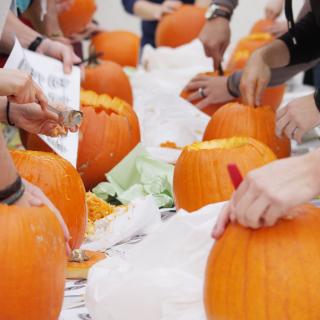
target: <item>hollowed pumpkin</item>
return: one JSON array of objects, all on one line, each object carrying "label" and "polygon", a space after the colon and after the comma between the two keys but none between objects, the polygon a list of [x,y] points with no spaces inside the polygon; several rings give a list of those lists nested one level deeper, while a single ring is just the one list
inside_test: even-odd
[{"label": "hollowed pumpkin", "polygon": [[215,139],[230,138],[236,136],[248,136],[260,141],[270,147],[279,159],[290,156],[291,152],[291,146],[290,141],[287,137],[280,138],[275,135],[275,113],[270,107],[266,106],[254,108],[237,103],[229,103],[218,110],[210,121],[205,131],[203,139],[205,141]]},{"label": "hollowed pumpkin", "polygon": [[69,242],[72,249],[79,248],[84,239],[87,218],[85,198],[85,191],[83,183],[79,174],[76,170],[70,163],[59,156],[52,153],[29,151],[12,151],[12,156],[15,164],[20,175],[27,180],[41,188],[42,190],[52,202],[60,212],[64,219],[67,225],[72,238]]},{"label": "hollowed pumpkin", "polygon": [[267,29],[273,26],[274,22],[273,20],[265,19],[260,19],[262,20],[258,20],[253,26],[250,32],[251,33],[257,33],[266,32]]},{"label": "hollowed pumpkin", "polygon": [[227,170],[227,165],[231,163],[237,164],[243,176],[253,169],[260,167],[276,159],[272,151],[266,146],[260,142],[248,137],[235,137],[230,139],[221,139],[198,143],[185,147],[175,166],[174,177],[174,186],[175,204],[178,209],[182,208],[190,212],[197,210],[204,206],[209,204],[226,200],[230,198],[234,189]]},{"label": "hollowed pumpkin", "polygon": [[125,101],[131,105],[133,105],[133,95],[131,85],[127,76],[120,65],[112,61],[98,61],[97,59],[93,58],[86,67],[85,72],[85,78],[82,83],[82,87],[87,90],[91,90],[96,92],[99,94],[107,94],[112,97],[117,97]]},{"label": "hollowed pumpkin", "polygon": [[23,320],[27,319],[34,320],[44,319],[49,320],[57,320],[61,311],[64,294],[66,259],[66,247],[62,229],[57,219],[47,207],[31,208],[12,206],[0,205],[0,224],[2,228],[0,235],[0,250],[1,260],[0,269],[1,279],[0,302],[1,314],[0,318],[4,320]]},{"label": "hollowed pumpkin", "polygon": [[68,9],[59,13],[58,18],[59,16],[59,23],[62,30],[65,36],[69,36],[76,33],[83,31],[91,20],[96,10],[96,4],[94,0],[73,0],[72,3]]},{"label": "hollowed pumpkin", "polygon": [[138,65],[140,46],[140,38],[135,34],[131,32],[125,31],[113,31],[109,32],[102,32],[98,34],[92,38],[91,45],[95,48],[96,52],[103,52],[102,60],[110,60],[115,62],[122,66],[130,66],[135,67]]},{"label": "hollowed pumpkin", "polygon": [[192,5],[184,5],[179,9],[174,12],[174,13],[166,15],[163,17],[158,25],[156,32],[156,47],[165,46],[171,47],[173,48],[181,46],[188,43],[197,38],[199,34],[205,23],[205,13],[206,9]]},{"label": "hollowed pumpkin", "polygon": [[320,209],[310,205],[303,205],[291,210],[302,214],[293,220],[281,220],[274,227],[255,230],[242,227],[237,224],[230,224],[221,239],[216,242],[211,251],[207,264],[204,293],[204,301],[208,320],[216,320],[220,319],[237,320],[257,319],[262,320],[274,319],[307,320],[315,320],[319,318],[320,310],[319,298],[320,286],[320,256],[319,252],[320,244]]},{"label": "hollowed pumpkin", "polygon": [[[135,113],[129,104],[117,98],[112,98],[105,94],[99,95],[92,91],[81,91],[81,102],[84,119],[80,128],[77,168],[79,172],[87,190],[89,190],[94,187],[99,183],[105,180],[105,174],[109,171],[125,157],[140,141],[140,131],[138,119]],[[27,134],[23,134],[22,142],[25,147],[30,150],[52,151],[37,135]]]}]

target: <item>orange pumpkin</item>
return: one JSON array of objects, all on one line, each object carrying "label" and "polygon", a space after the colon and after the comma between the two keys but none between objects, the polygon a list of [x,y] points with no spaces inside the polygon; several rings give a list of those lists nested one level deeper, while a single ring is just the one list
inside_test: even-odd
[{"label": "orange pumpkin", "polygon": [[257,33],[266,32],[267,29],[273,26],[274,22],[273,20],[267,19],[260,19],[254,24],[250,32],[251,33]]},{"label": "orange pumpkin", "polygon": [[[261,102],[262,105],[269,105],[273,110],[277,110],[281,103],[286,89],[286,85],[278,85],[280,86],[266,88],[262,95]],[[220,103],[212,104],[200,110],[210,116],[211,116],[220,108],[227,103],[234,102],[238,102],[242,99],[233,99],[233,100]],[[182,98],[186,99],[196,91],[191,91],[183,90],[180,95]],[[218,77],[217,72],[208,72],[206,73],[201,74],[213,77]],[[198,99],[193,102],[194,106],[202,99]],[[230,72],[227,72],[225,74],[229,76]]]},{"label": "orange pumpkin", "polygon": [[244,228],[236,224],[230,224],[221,239],[216,242],[212,249],[208,259],[205,279],[204,300],[206,312],[208,320],[228,319],[244,320],[251,319],[268,320],[266,319],[314,320],[318,319],[320,314],[319,294],[320,290],[320,257],[319,253],[320,243],[320,209],[310,205],[304,205],[292,209],[292,214],[300,213],[298,217],[293,220],[281,220],[273,227],[256,230]]},{"label": "orange pumpkin", "polygon": [[59,13],[58,17],[60,26],[65,36],[69,36],[76,33],[83,31],[91,20],[96,10],[96,5],[95,0],[73,0],[69,8]]},{"label": "orange pumpkin", "polygon": [[52,202],[60,212],[64,219],[67,225],[72,238],[69,243],[72,249],[79,248],[84,239],[87,218],[85,198],[85,191],[83,183],[80,176],[74,167],[70,163],[59,156],[52,153],[29,151],[12,151],[12,156],[18,171],[22,177],[41,188],[42,190]]},{"label": "orange pumpkin", "polygon": [[284,137],[282,138],[277,137],[275,133],[275,113],[270,107],[266,106],[254,108],[237,103],[229,103],[218,110],[212,118],[206,128],[203,139],[205,141],[216,139],[229,138],[235,136],[248,136],[258,140],[266,144],[275,153],[278,158],[282,158],[290,156],[291,152],[291,147],[290,140]]},{"label": "orange pumpkin", "polygon": [[[109,171],[123,159],[140,141],[140,131],[138,119],[132,108],[126,102],[116,98],[113,99],[109,96],[105,94],[99,95],[92,91],[81,91],[81,102],[84,119],[80,128],[77,168],[87,190],[91,189],[101,182],[105,180],[105,174]],[[25,147],[30,150],[52,151],[37,135],[25,134],[22,140]]]},{"label": "orange pumpkin", "polygon": [[84,120],[81,126],[81,133],[79,145],[77,168],[81,175],[87,189],[91,189],[105,179],[105,174],[109,171],[123,159],[140,141],[140,132],[138,118],[129,104],[117,98],[112,99],[106,95],[98,95],[93,92],[82,92],[81,98],[82,110],[84,113]]},{"label": "orange pumpkin", "polygon": [[86,66],[85,73],[85,78],[82,83],[82,87],[86,90],[90,90],[94,91],[99,94],[107,94],[112,97],[117,97],[125,101],[131,105],[133,105],[133,95],[131,86],[129,80],[127,76],[120,65],[114,62],[110,61],[99,61],[94,59]]},{"label": "orange pumpkin", "polygon": [[0,235],[0,250],[1,260],[0,269],[1,279],[0,302],[1,314],[0,318],[4,320],[23,320],[27,319],[34,320],[44,319],[49,320],[57,320],[61,311],[64,294],[66,259],[66,247],[62,229],[57,219],[47,207],[34,207],[30,208],[24,207],[0,205],[0,224],[2,228]]},{"label": "orange pumpkin", "polygon": [[174,13],[166,15],[163,17],[158,25],[156,32],[156,47],[165,46],[171,47],[173,48],[181,46],[188,43],[197,38],[199,34],[205,23],[205,13],[206,9],[192,5],[184,5],[179,9],[174,12]]},{"label": "orange pumpkin", "polygon": [[191,212],[211,203],[223,201],[229,199],[233,193],[234,189],[227,170],[227,165],[231,163],[237,164],[243,176],[253,169],[260,167],[276,159],[272,151],[266,146],[260,142],[248,137],[236,137],[229,139],[221,139],[198,143],[185,147],[175,166],[174,177],[174,188],[175,202],[177,209],[181,208]]},{"label": "orange pumpkin", "polygon": [[131,32],[125,31],[113,31],[109,32],[102,32],[98,34],[92,38],[91,44],[94,48],[96,52],[103,52],[102,60],[110,60],[115,62],[122,66],[130,66],[135,67],[138,65],[140,46],[140,38],[135,34]]}]

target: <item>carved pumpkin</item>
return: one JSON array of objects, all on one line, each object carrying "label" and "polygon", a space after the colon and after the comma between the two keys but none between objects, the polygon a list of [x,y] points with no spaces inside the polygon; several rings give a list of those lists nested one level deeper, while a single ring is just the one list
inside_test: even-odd
[{"label": "carved pumpkin", "polygon": [[256,33],[267,32],[267,29],[273,26],[274,22],[273,20],[265,19],[260,19],[262,20],[258,20],[253,26],[250,32],[251,33]]},{"label": "carved pumpkin", "polygon": [[[116,98],[113,99],[109,96],[105,94],[99,95],[92,91],[81,91],[81,102],[84,119],[80,128],[77,168],[87,190],[91,189],[101,182],[105,180],[105,174],[109,171],[125,157],[140,141],[140,132],[138,119],[132,108],[126,102]],[[23,144],[29,150],[53,151],[36,135],[30,134],[23,134],[22,138]]]},{"label": "carved pumpkin", "polygon": [[175,203],[177,208],[181,208],[191,212],[211,203],[223,201],[229,199],[233,193],[234,189],[227,170],[227,165],[231,163],[237,164],[243,176],[253,169],[260,167],[276,159],[272,151],[266,146],[260,142],[248,137],[236,137],[229,139],[221,139],[198,143],[185,147],[175,166],[174,177],[174,187]]},{"label": "carved pumpkin", "polygon": [[60,212],[64,219],[67,225],[72,238],[69,242],[72,249],[79,248],[84,239],[87,218],[85,198],[85,191],[83,183],[79,174],[76,170],[70,163],[59,156],[52,153],[31,151],[12,151],[12,156],[18,171],[21,176],[27,180],[41,188],[42,190],[52,202]]},{"label": "carved pumpkin", "polygon": [[228,319],[233,320],[257,319],[261,320],[274,319],[295,319],[314,320],[319,318],[320,310],[319,298],[320,286],[320,257],[319,253],[320,243],[320,209],[310,205],[303,205],[292,210],[292,214],[301,213],[298,217],[292,220],[281,220],[274,227],[255,230],[244,228],[236,224],[230,224],[221,239],[216,242],[212,249],[208,259],[205,279],[204,300],[208,320]]},{"label": "carved pumpkin", "polygon": [[0,205],[0,223],[2,227],[0,235],[0,253],[2,261],[0,266],[1,280],[0,301],[1,319],[23,320],[27,319],[34,320],[44,319],[49,320],[57,320],[61,311],[64,294],[66,259],[66,247],[62,229],[57,219],[47,207],[31,208]]},{"label": "carved pumpkin", "polygon": [[103,32],[99,33],[92,38],[91,44],[95,49],[96,52],[103,52],[102,60],[110,60],[115,62],[122,66],[130,66],[135,67],[138,65],[140,46],[140,38],[135,34],[131,32],[125,31],[113,31],[109,32]]},{"label": "carved pumpkin", "polygon": [[206,9],[192,5],[184,5],[179,9],[174,12],[174,13],[166,15],[163,17],[158,25],[156,32],[156,47],[165,46],[171,47],[173,48],[181,46],[188,43],[197,38],[201,30],[205,23],[205,13]]},{"label": "carved pumpkin", "polygon": [[94,56],[86,67],[85,72],[85,78],[82,83],[82,87],[87,90],[91,90],[96,92],[99,94],[107,94],[112,97],[117,97],[127,102],[131,105],[133,105],[133,95],[131,86],[129,80],[127,76],[120,65],[114,62],[110,61],[98,61]]},{"label": "carved pumpkin", "polygon": [[96,10],[96,4],[94,0],[73,0],[69,8],[59,13],[58,18],[59,16],[59,23],[62,30],[65,36],[69,36],[76,33],[83,31],[92,19],[93,16]]},{"label": "carved pumpkin", "polygon": [[271,150],[275,153],[278,158],[282,158],[290,156],[291,152],[291,146],[290,141],[287,137],[280,138],[275,135],[275,113],[270,107],[266,106],[255,108],[236,103],[229,103],[218,110],[210,121],[205,131],[203,139],[205,141],[216,139],[229,138],[235,136],[248,136],[258,140],[269,146]]},{"label": "carved pumpkin", "polygon": [[81,132],[78,155],[78,161],[77,166],[87,189],[91,189],[101,182],[105,180],[105,174],[108,172],[124,158],[140,141],[140,132],[138,118],[129,104],[117,98],[112,99],[106,95],[98,95],[91,91],[82,93],[81,98],[82,110],[84,113],[84,120],[81,126]]},{"label": "carved pumpkin", "polygon": [[[264,92],[261,99],[261,104],[270,106],[274,111],[279,107],[281,103],[286,89],[286,85],[281,85],[279,86],[266,88]],[[211,116],[221,107],[227,103],[232,102],[238,102],[242,99],[234,99],[231,101],[227,101],[220,103],[212,104],[200,110],[210,116]],[[193,91],[183,90],[180,95],[182,98],[187,99],[189,95],[195,92]],[[202,74],[213,77],[218,77],[217,72],[208,72]],[[201,99],[193,101],[193,104],[196,105]],[[229,76],[230,72],[228,71],[224,73]]]}]

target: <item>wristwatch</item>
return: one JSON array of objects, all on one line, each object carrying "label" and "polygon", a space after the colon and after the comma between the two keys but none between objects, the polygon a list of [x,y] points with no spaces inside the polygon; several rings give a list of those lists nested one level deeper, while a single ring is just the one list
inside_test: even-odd
[{"label": "wristwatch", "polygon": [[221,17],[226,19],[229,21],[230,21],[232,14],[232,13],[228,11],[223,7],[219,5],[213,4],[211,5],[210,5],[205,14],[205,18],[210,21],[211,20],[217,17]]}]

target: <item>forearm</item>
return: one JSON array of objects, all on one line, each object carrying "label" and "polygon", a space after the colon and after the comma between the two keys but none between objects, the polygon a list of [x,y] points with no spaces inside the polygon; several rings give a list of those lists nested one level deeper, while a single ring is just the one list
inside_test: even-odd
[{"label": "forearm", "polygon": [[11,11],[7,17],[5,26],[0,43],[1,48],[5,53],[9,53],[14,45],[15,37],[16,36],[24,48],[26,48],[35,40],[37,36],[40,36],[40,34],[27,26],[20,21]]},{"label": "forearm", "polygon": [[7,148],[5,140],[3,136],[2,130],[0,128],[0,190],[4,189],[10,185],[16,180],[17,176],[17,172],[9,152]]},{"label": "forearm", "polygon": [[133,7],[133,13],[142,19],[151,21],[157,19],[156,17],[160,15],[158,13],[161,9],[161,5],[147,1],[143,0],[140,0],[136,1]]},{"label": "forearm", "polygon": [[298,21],[300,21],[304,16],[311,11],[310,3],[309,1],[305,1],[298,15],[297,20]]}]

